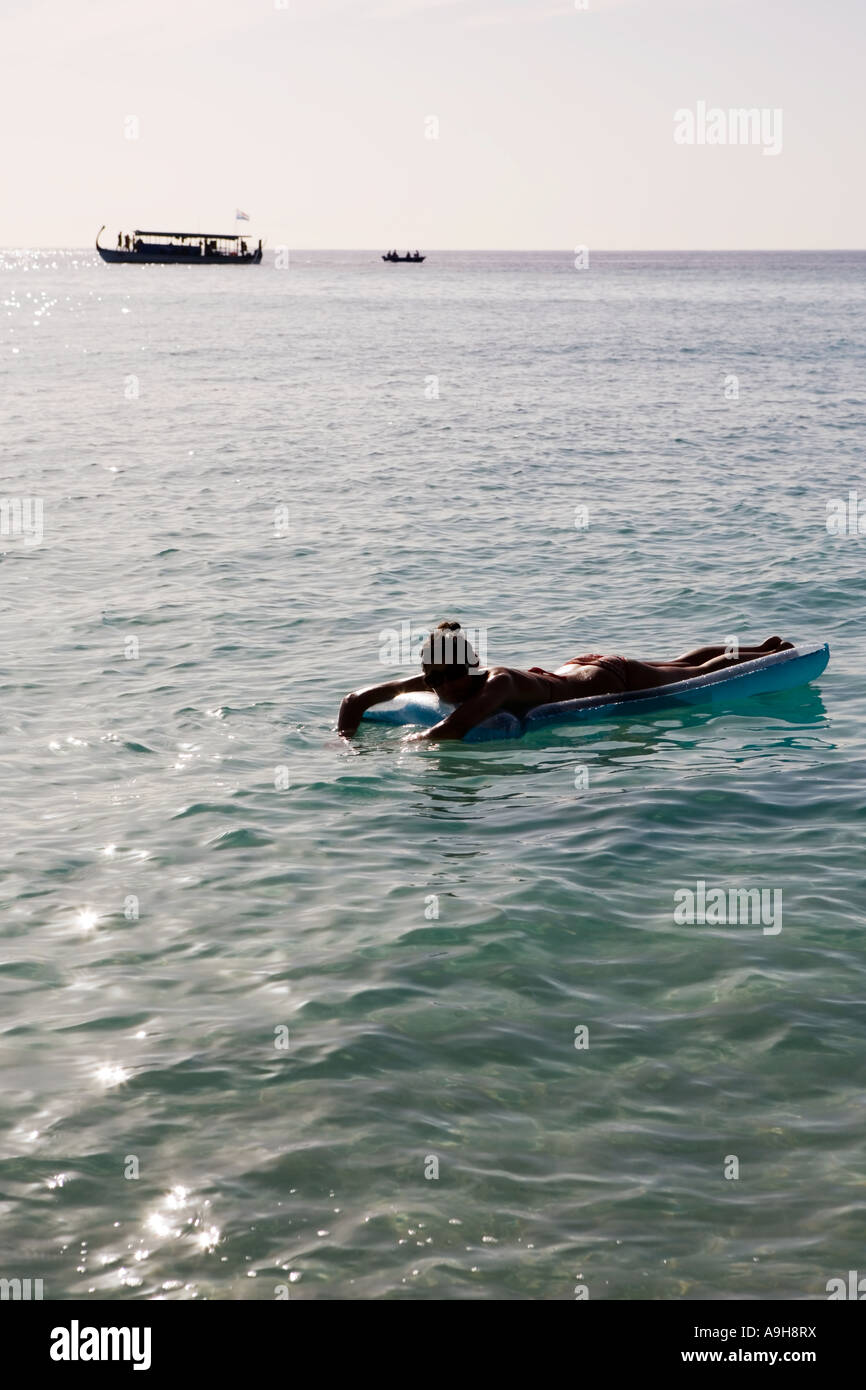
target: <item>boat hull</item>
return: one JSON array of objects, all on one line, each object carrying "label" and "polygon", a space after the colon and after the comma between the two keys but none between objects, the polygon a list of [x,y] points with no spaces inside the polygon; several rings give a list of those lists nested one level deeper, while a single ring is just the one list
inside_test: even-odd
[{"label": "boat hull", "polygon": [[252,265],[261,263],[263,253],[258,249],[248,254],[228,255],[182,255],[160,254],[155,251],[138,252],[121,250],[113,250],[97,246],[100,257],[107,263],[116,264],[154,264],[188,266],[213,265]]},{"label": "boat hull", "polygon": [[387,263],[392,264],[422,264],[426,258],[425,256],[415,257],[398,257],[396,258],[383,255],[382,260]]}]

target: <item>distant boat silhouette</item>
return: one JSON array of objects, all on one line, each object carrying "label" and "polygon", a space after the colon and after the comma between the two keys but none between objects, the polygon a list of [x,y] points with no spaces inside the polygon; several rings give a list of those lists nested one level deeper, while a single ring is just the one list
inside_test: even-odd
[{"label": "distant boat silhouette", "polygon": [[99,237],[104,229],[104,225],[96,237],[96,248],[103,260],[108,263],[201,265],[206,264],[259,264],[262,259],[262,241],[251,251],[245,239],[237,235],[141,231],[137,230],[124,237],[118,234],[118,246],[114,250],[100,246]]},{"label": "distant boat silhouette", "polygon": [[417,252],[413,254],[408,253],[404,256],[400,256],[394,251],[382,255],[382,260],[389,263],[422,263],[427,257]]}]

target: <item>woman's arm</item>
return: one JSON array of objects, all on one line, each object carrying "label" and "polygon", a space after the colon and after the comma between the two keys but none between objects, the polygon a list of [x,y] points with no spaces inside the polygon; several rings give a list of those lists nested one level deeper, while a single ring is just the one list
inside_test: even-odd
[{"label": "woman's arm", "polygon": [[515,695],[515,683],[509,670],[501,670],[488,675],[483,688],[437,724],[426,730],[410,734],[405,741],[438,741],[447,739],[458,740],[469,730],[495,713]]},{"label": "woman's arm", "polygon": [[372,706],[392,699],[400,694],[427,688],[422,674],[405,679],[384,683],[349,693],[343,700],[339,711],[337,728],[339,733],[346,735],[354,734],[364,713]]}]

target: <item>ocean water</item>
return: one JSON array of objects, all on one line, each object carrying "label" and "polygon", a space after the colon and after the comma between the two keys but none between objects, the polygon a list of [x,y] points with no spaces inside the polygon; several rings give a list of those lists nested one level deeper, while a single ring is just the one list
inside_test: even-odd
[{"label": "ocean water", "polygon": [[[596,255],[579,271],[569,253],[434,253],[422,267],[383,266],[376,253],[293,253],[288,270],[104,267],[90,250],[2,253],[2,631],[0,723],[7,792],[1,808],[2,1276],[43,1278],[46,1299],[575,1299],[812,1299],[863,1262],[866,1231],[864,1017],[864,535],[827,531],[828,501],[865,509],[864,428],[866,253]],[[417,632],[446,616],[483,630],[491,663],[546,666],[592,649],[660,659],[706,642],[829,641],[832,663],[816,686],[725,707],[542,731],[508,745],[406,747],[396,729],[366,728],[349,744],[333,733],[344,692],[409,670],[384,660],[388,631]],[[674,895],[699,883],[780,893],[781,931],[753,922],[679,924]],[[30,499],[30,535],[16,534],[14,499]]]}]

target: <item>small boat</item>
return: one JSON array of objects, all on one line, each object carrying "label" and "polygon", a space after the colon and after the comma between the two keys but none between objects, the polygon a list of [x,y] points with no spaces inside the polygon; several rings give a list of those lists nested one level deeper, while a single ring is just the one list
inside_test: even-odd
[{"label": "small boat", "polygon": [[136,230],[130,235],[118,235],[118,246],[113,249],[101,246],[99,241],[104,225],[96,237],[96,248],[103,261],[110,263],[203,265],[224,264],[232,265],[261,263],[262,257],[262,242],[253,250],[240,235],[163,232]]},{"label": "small boat", "polygon": [[417,252],[413,254],[408,253],[404,256],[400,256],[394,251],[382,255],[382,260],[389,263],[420,263],[424,261],[426,257]]}]

